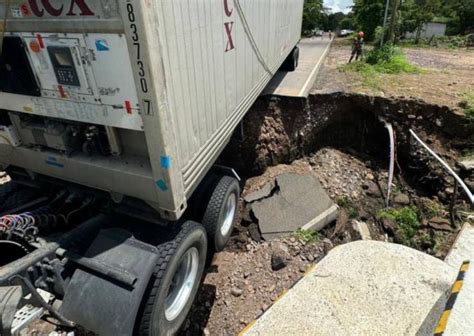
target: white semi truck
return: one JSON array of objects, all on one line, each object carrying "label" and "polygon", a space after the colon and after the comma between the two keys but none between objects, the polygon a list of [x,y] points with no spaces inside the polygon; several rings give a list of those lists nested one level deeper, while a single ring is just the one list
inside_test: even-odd
[{"label": "white semi truck", "polygon": [[202,277],[208,248],[222,250],[231,234],[238,207],[240,188],[235,172],[230,168],[215,166],[215,162],[245,114],[278,69],[294,70],[298,62],[298,49],[304,0],[4,0],[0,4],[0,170],[7,171],[12,181],[0,187],[0,335],[16,334],[46,311],[67,328],[78,324],[100,335],[169,335],[177,332],[189,311]]}]

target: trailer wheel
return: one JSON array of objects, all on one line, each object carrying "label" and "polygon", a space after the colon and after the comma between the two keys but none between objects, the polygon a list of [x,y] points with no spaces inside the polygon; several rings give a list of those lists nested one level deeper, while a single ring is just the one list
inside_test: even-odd
[{"label": "trailer wheel", "polygon": [[207,236],[203,226],[189,220],[183,224],[179,232],[174,239],[158,245],[159,258],[146,292],[138,316],[136,329],[138,335],[156,336],[167,335],[173,335],[178,332],[186,317],[192,305],[200,283],[206,261],[207,245]]},{"label": "trailer wheel", "polygon": [[221,177],[212,193],[211,197],[208,203],[202,222],[209,236],[210,240],[214,242],[215,251],[222,251],[229,239],[232,233],[237,212],[240,193],[240,187],[238,182],[235,178],[228,176]]},{"label": "trailer wheel", "polygon": [[299,64],[299,47],[296,46],[288,56],[281,68],[281,70],[290,72],[295,71]]}]

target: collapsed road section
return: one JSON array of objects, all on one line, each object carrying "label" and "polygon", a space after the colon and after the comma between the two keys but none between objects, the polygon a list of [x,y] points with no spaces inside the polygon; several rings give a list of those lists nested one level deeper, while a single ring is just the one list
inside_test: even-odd
[{"label": "collapsed road section", "polygon": [[[221,159],[221,163],[234,165],[245,180],[239,223],[227,249],[215,257],[205,277],[203,288],[182,333],[190,336],[201,331],[212,334],[225,330],[229,334],[237,334],[249,323],[268,310],[281,294],[293,286],[311,264],[320,260],[335,246],[359,240],[371,240],[401,244],[421,251],[439,259],[444,259],[449,252],[463,223],[473,220],[469,199],[461,192],[453,199],[455,188],[453,177],[409,134],[411,128],[432,148],[449,163],[469,187],[473,188],[473,173],[464,152],[473,148],[473,125],[465,117],[449,108],[411,99],[394,99],[346,93],[310,95],[308,99],[277,98],[260,98],[243,121],[242,130],[234,137]],[[279,203],[282,197],[277,180],[286,175],[315,177],[329,197],[340,208],[340,215],[316,234],[301,230],[278,238],[266,236],[267,219],[273,219],[277,212],[267,213],[268,217],[262,217],[258,207],[272,202]],[[390,167],[390,137],[385,124],[390,123],[394,128],[395,156],[394,175],[388,209],[386,205]],[[294,191],[304,198],[306,188],[295,185]],[[303,214],[294,210],[295,219]],[[450,279],[444,288],[450,288]]]}]

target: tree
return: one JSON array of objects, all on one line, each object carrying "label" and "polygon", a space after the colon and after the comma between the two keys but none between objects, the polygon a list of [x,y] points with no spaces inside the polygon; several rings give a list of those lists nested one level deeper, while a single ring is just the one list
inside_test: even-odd
[{"label": "tree", "polygon": [[444,4],[438,16],[442,16],[450,18],[450,22],[448,24],[448,31],[453,34],[463,34],[468,33],[474,29],[474,0],[445,0]]},{"label": "tree", "polygon": [[416,32],[416,38],[418,42],[418,40],[424,25],[425,24],[433,20],[436,14],[440,12],[441,6],[440,0],[405,0],[402,5],[401,10],[401,17],[399,33],[403,36],[406,32]]},{"label": "tree", "polygon": [[366,40],[370,41],[374,39],[376,27],[383,25],[383,21],[385,1],[383,0],[355,0],[353,8],[354,16],[356,24],[356,28],[365,32]]},{"label": "tree", "polygon": [[341,22],[346,19],[346,15],[344,13],[340,12],[335,12],[337,13],[333,13],[329,14],[328,19],[328,30],[332,30],[333,31],[341,27]]},{"label": "tree", "polygon": [[311,31],[323,25],[325,18],[326,14],[324,9],[323,0],[305,0],[304,4],[303,21],[303,31]]},{"label": "tree", "polygon": [[398,22],[398,12],[401,2],[401,0],[391,0],[391,15],[388,33],[387,34],[387,42],[393,44],[395,41],[395,34]]}]

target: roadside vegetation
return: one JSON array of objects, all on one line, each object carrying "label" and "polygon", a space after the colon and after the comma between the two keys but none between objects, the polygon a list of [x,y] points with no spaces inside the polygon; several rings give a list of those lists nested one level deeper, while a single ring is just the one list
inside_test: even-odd
[{"label": "roadside vegetation", "polygon": [[403,73],[420,74],[424,71],[422,69],[410,63],[400,48],[392,45],[386,45],[381,48],[376,48],[368,52],[364,59],[361,61],[357,61],[343,66],[341,70],[345,70],[358,72],[365,76],[372,76],[377,73],[382,74],[398,74]]},{"label": "roadside vegetation", "polygon": [[346,210],[348,215],[349,215],[349,218],[354,219],[358,217],[359,216],[359,212],[356,205],[354,203],[351,199],[346,196],[345,196],[338,199],[337,202],[338,205]]},{"label": "roadside vegetation", "polygon": [[427,73],[427,70],[418,67],[410,63],[400,48],[392,45],[386,45],[381,48],[375,48],[367,53],[361,61],[357,61],[340,66],[339,70],[343,72],[353,72],[357,73],[362,77],[364,85],[365,86],[378,91],[383,91],[384,83],[384,78],[388,75],[394,75],[406,73],[409,74],[420,74]]},{"label": "roadside vegetation", "polygon": [[392,208],[388,209],[383,209],[378,212],[377,217],[380,219],[386,219],[394,221],[397,225],[397,231],[401,244],[409,246],[414,247],[413,240],[417,234],[421,226],[420,220],[418,214],[418,209],[413,206],[409,206],[397,209]]},{"label": "roadside vegetation", "polygon": [[474,37],[474,34],[470,34],[464,36],[460,35],[450,36],[444,36],[428,38],[421,38],[417,40],[416,38],[406,39],[400,41],[400,46],[408,48],[433,48],[458,49],[463,49],[468,47],[470,42]]},{"label": "roadside vegetation", "polygon": [[471,90],[471,91],[464,93],[460,106],[464,109],[466,117],[471,121],[474,122],[474,90]]},{"label": "roadside vegetation", "polygon": [[298,229],[293,235],[294,238],[299,240],[305,243],[315,243],[319,242],[321,238],[320,233],[310,230]]}]

